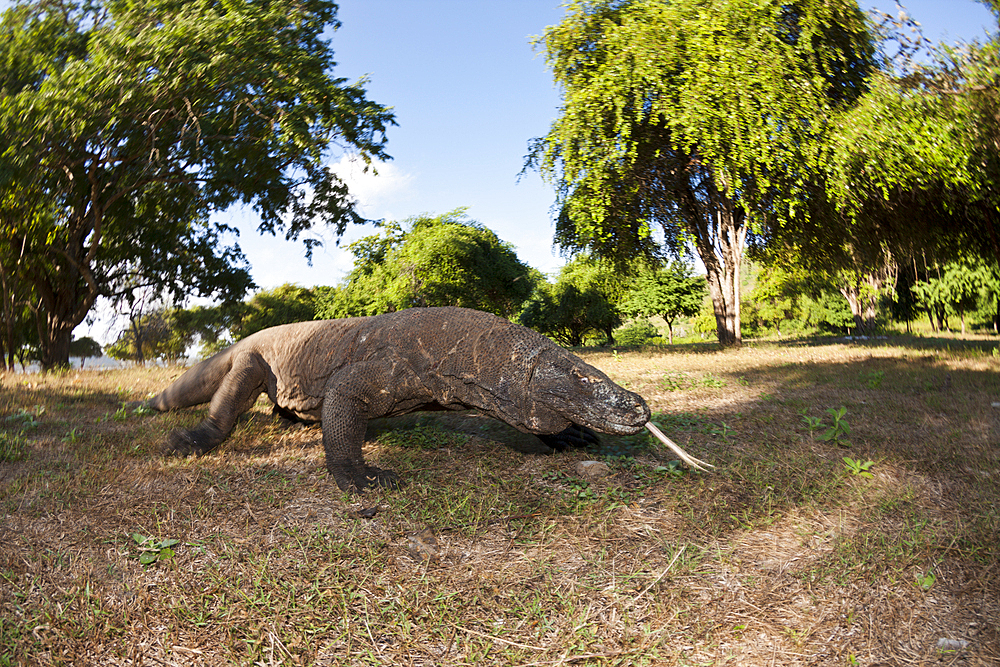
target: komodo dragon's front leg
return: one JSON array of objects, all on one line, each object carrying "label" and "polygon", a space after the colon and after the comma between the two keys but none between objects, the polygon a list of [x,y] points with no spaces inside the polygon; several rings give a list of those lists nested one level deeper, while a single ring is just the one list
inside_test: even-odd
[{"label": "komodo dragon's front leg", "polygon": [[214,448],[227,438],[234,426],[237,418],[252,407],[259,394],[267,390],[272,374],[266,362],[255,352],[244,352],[233,358],[231,365],[212,397],[207,418],[192,429],[174,429],[167,438],[167,453],[183,456],[191,454],[202,454]]},{"label": "komodo dragon's front leg", "polygon": [[327,469],[338,485],[344,491],[361,490],[370,486],[397,487],[399,479],[396,473],[365,464],[362,451],[367,424],[370,419],[407,412],[416,406],[433,402],[432,395],[406,363],[385,362],[356,362],[334,374],[328,381],[322,411],[323,443]]}]

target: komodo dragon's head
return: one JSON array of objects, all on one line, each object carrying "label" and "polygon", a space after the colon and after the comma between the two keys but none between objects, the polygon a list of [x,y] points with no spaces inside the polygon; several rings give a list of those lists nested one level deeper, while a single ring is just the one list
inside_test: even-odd
[{"label": "komodo dragon's head", "polygon": [[599,432],[623,435],[639,432],[650,419],[650,410],[642,397],[617,385],[602,372],[570,354],[553,346],[539,355],[527,387],[531,414],[527,425],[531,430],[541,433],[557,432],[567,427],[569,422],[585,426]]}]

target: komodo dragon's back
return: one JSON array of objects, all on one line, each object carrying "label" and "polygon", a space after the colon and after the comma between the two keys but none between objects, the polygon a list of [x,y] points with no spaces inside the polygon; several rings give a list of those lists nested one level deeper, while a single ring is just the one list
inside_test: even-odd
[{"label": "komodo dragon's back", "polygon": [[249,409],[260,393],[267,393],[278,411],[305,419],[321,420],[327,467],[342,489],[395,483],[395,474],[365,464],[361,452],[367,420],[429,408],[478,409],[525,432],[536,434],[558,448],[575,441],[593,442],[596,438],[590,429],[608,433],[635,433],[649,421],[649,409],[641,397],[616,385],[607,376],[538,333],[486,312],[451,307],[443,308],[416,308],[377,316],[281,325],[258,332],[190,369],[164,391],[146,403],[155,410],[167,410],[210,402],[209,416],[192,430],[176,430],[169,435],[166,449],[175,454],[204,453],[226,439],[239,414]]}]

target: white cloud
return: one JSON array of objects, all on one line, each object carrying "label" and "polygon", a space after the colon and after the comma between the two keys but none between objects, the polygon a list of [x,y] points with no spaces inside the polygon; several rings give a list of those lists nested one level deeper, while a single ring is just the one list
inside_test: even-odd
[{"label": "white cloud", "polygon": [[413,193],[411,186],[414,180],[414,176],[403,171],[390,162],[375,161],[366,168],[364,161],[355,155],[343,155],[338,162],[330,165],[331,170],[346,183],[351,194],[357,200],[358,210],[362,215],[371,218],[393,217],[392,209],[396,209],[408,199]]}]

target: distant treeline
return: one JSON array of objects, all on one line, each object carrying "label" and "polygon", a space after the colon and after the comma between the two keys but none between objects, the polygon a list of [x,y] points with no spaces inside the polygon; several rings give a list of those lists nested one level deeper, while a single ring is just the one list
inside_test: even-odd
[{"label": "distant treeline", "polygon": [[[159,305],[136,315],[106,352],[112,358],[132,361],[181,360],[196,343],[202,357],[265,328],[281,324],[318,319],[373,315],[407,308],[451,305],[485,310],[522,323],[567,346],[596,345],[636,346],[674,343],[675,334],[702,339],[715,333],[716,324],[704,277],[685,262],[654,263],[638,261],[622,268],[581,254],[565,265],[551,280],[519,260],[512,248],[489,230],[457,210],[437,217],[424,216],[384,225],[380,231],[348,246],[356,260],[353,270],[336,286],[305,287],[288,284],[259,292],[247,301],[233,306],[174,308]],[[817,274],[747,263],[742,277],[744,337],[849,333],[856,326],[844,283],[849,276]],[[934,330],[948,328],[951,317],[980,326],[995,328],[1000,277],[994,269],[958,264],[897,271],[886,279],[891,286],[869,294],[878,327],[928,317]]]}]

